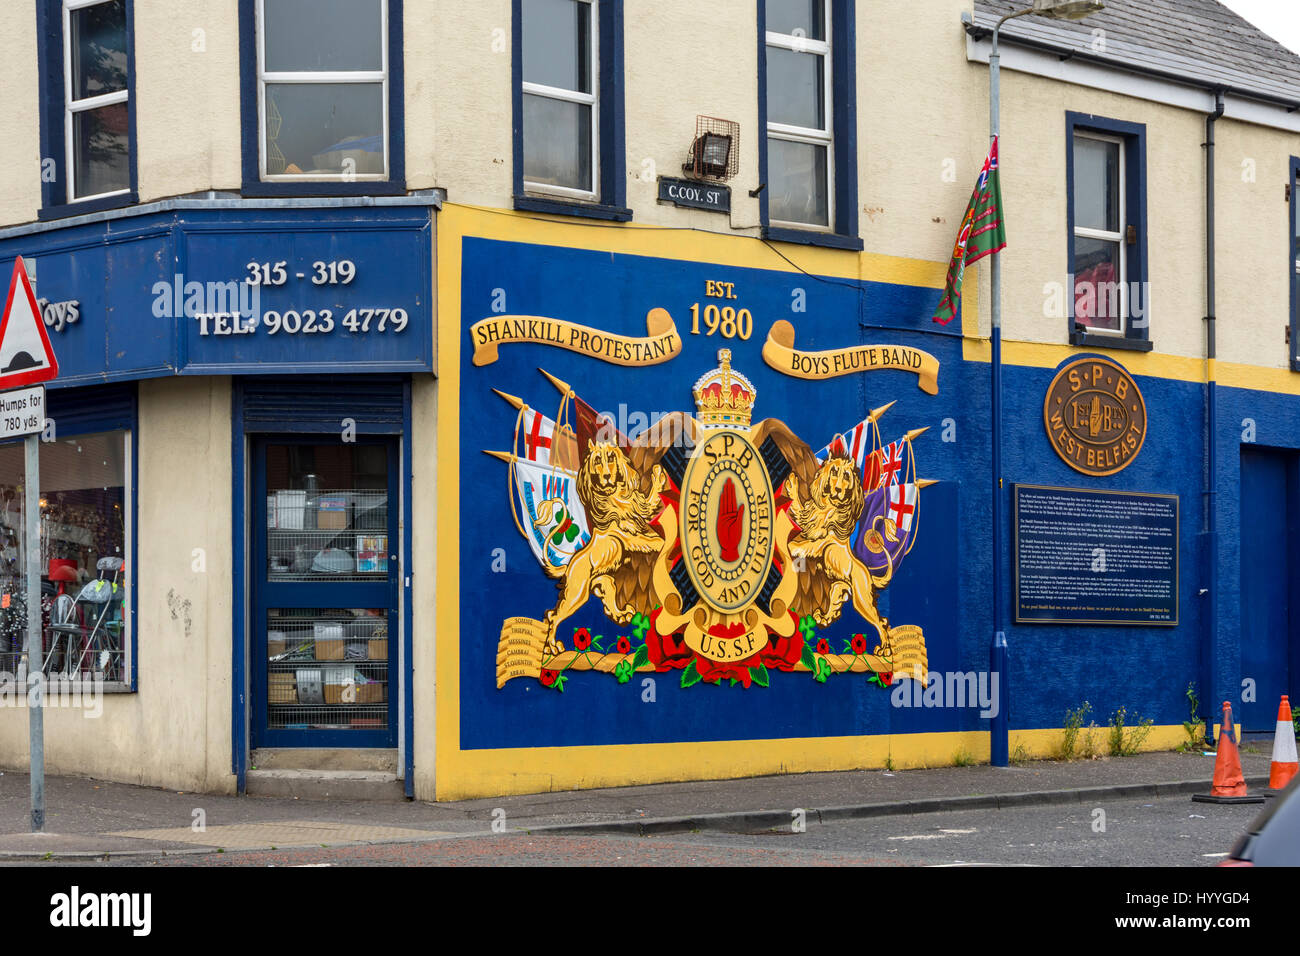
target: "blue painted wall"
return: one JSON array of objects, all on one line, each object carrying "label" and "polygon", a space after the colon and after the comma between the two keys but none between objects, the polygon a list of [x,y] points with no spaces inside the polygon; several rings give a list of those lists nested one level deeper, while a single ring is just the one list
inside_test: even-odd
[{"label": "blue painted wall", "polygon": [[[820,736],[985,729],[976,709],[893,707],[888,692],[857,676],[835,676],[821,686],[805,673],[773,674],[770,688],[680,687],[676,671],[656,675],[656,704],[642,703],[638,673],[629,686],[595,673],[572,673],[562,695],[525,678],[495,688],[496,639],[504,617],[541,617],[557,596],[510,519],[507,466],[477,449],[509,450],[516,412],[490,391],[500,387],[554,417],[560,397],[536,367],[567,381],[593,406],[618,418],[620,403],[652,420],[665,411],[694,409],[690,385],[717,364],[717,348],[731,347],[733,367],[752,378],[758,394],[754,418],[779,417],[815,450],[872,408],[897,399],[880,424],[885,442],[914,427],[932,426],[915,444],[918,476],[941,482],[923,492],[920,540],[879,602],[892,623],[923,626],[932,671],[986,671],[990,636],[989,366],[962,361],[958,330],[929,323],[939,290],[467,238],[463,246],[462,305],[461,489],[476,510],[461,526],[462,747],[477,748]],[[1117,475],[1095,480],[1072,471],[1052,450],[1043,424],[1042,403],[1054,369],[1006,368],[1006,491],[1013,482],[1175,494],[1180,498],[1179,596],[1182,616],[1178,626],[1010,625],[1012,728],[1061,727],[1066,711],[1089,701],[1099,726],[1120,706],[1160,724],[1177,724],[1186,717],[1185,688],[1199,679],[1203,621],[1200,553],[1203,385],[1139,377],[1152,428],[1138,459]],[[663,365],[629,370],[545,345],[502,345],[497,363],[475,368],[468,328],[491,314],[495,289],[505,291],[505,313],[556,317],[628,335],[645,335],[645,312],[666,307],[683,337],[683,354]],[[926,396],[904,372],[878,371],[819,382],[790,378],[768,367],[759,355],[769,327],[779,318],[794,323],[798,349],[826,349],[867,342],[918,346],[940,359],[939,395]],[[705,279],[735,282],[734,307],[752,309],[755,330],[749,341],[691,334],[691,303],[705,304]],[[593,600],[562,627],[561,637],[579,625],[606,636],[621,634]],[[867,627],[852,611],[823,633],[837,651],[842,638]],[[1277,398],[1273,403],[1296,424],[1300,400]],[[506,549],[507,571],[489,571],[494,548]],[[793,312],[797,288],[806,293],[806,312]],[[1014,607],[1009,588],[1002,612],[1009,621]],[[1013,581],[1009,546],[1003,580]]]}]

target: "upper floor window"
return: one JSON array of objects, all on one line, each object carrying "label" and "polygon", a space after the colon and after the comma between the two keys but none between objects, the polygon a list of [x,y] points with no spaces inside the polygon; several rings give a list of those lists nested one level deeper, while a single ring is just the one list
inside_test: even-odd
[{"label": "upper floor window", "polygon": [[762,0],[760,7],[760,124],[765,130],[760,143],[761,213],[765,232],[770,238],[859,249],[862,243],[857,238],[854,28],[855,6],[853,0]]},{"label": "upper floor window", "polygon": [[135,203],[136,162],[134,128],[132,19],[134,0],[38,0],[36,7],[39,64],[42,219],[81,214]]},{"label": "upper floor window", "polygon": [[263,180],[360,179],[387,179],[388,149],[386,132],[387,68],[384,0],[352,0],[322,5],[314,0],[259,0],[259,118],[261,138],[261,171]]},{"label": "upper floor window", "polygon": [[525,190],[592,200],[598,196],[599,114],[596,24],[598,10],[592,0],[523,0],[523,149]]},{"label": "upper floor window", "polygon": [[65,0],[63,12],[65,75],[65,120],[66,168],[68,172],[68,201],[78,201],[127,193],[130,188],[130,161],[128,57],[126,0]]},{"label": "upper floor window", "polygon": [[766,0],[767,90],[767,125],[769,222],[830,229],[832,218],[833,143],[831,113],[831,50],[828,6],[826,0]]},{"label": "upper floor window", "polygon": [[244,192],[264,195],[373,193],[403,191],[401,56],[401,0],[241,0],[244,129]]},{"label": "upper floor window", "polygon": [[1072,293],[1069,297],[1069,341],[1076,344],[1150,351],[1150,297],[1147,279],[1145,135],[1144,125],[1067,112],[1067,241]]},{"label": "upper floor window", "polygon": [[1075,280],[1075,322],[1093,330],[1124,334],[1127,315],[1127,275],[1125,249],[1127,220],[1124,194],[1123,141],[1115,137],[1076,133],[1074,141],[1074,248],[1072,269]]},{"label": "upper floor window", "polygon": [[514,0],[514,183],[516,208],[620,220],[631,219],[631,212],[624,208],[625,186],[624,177],[622,95],[622,0]]}]

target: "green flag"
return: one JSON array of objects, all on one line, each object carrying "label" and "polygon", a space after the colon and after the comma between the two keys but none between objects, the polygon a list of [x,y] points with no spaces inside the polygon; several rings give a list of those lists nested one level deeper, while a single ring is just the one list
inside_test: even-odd
[{"label": "green flag", "polygon": [[944,294],[933,317],[934,322],[946,325],[956,316],[960,303],[962,285],[966,266],[1005,247],[1006,243],[1001,201],[997,138],[994,137],[963,219],[947,274]]}]

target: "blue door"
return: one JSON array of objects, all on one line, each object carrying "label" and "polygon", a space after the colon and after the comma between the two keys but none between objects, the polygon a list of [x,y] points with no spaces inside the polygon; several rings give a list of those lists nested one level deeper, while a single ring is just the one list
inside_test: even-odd
[{"label": "blue door", "polygon": [[1241,559],[1241,678],[1255,681],[1255,701],[1234,703],[1235,718],[1241,722],[1243,731],[1274,731],[1281,695],[1290,693],[1295,701],[1294,666],[1298,643],[1297,628],[1300,623],[1300,596],[1295,595],[1295,583],[1300,571],[1296,542],[1296,524],[1300,517],[1300,503],[1297,499],[1297,455],[1293,452],[1243,447],[1241,454],[1241,518],[1240,537]]},{"label": "blue door", "polygon": [[359,438],[350,442],[318,436],[260,437],[253,441],[250,522],[252,741],[254,747],[395,747],[397,702],[398,513],[398,447],[395,438]]}]

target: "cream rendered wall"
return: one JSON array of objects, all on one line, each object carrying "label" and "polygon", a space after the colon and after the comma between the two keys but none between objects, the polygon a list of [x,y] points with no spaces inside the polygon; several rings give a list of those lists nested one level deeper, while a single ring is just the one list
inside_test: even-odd
[{"label": "cream rendered wall", "polygon": [[[46,771],[50,774],[72,774],[189,791],[234,792],[236,780],[231,772],[231,555],[230,379],[217,377],[149,379],[139,383],[138,574],[139,692],[103,696],[101,717],[87,718],[85,709],[47,709],[45,717]],[[23,708],[0,709],[0,766],[22,770],[28,766],[28,716]],[[196,549],[203,549],[204,570],[195,571]]]},{"label": "cream rendered wall", "polygon": [[1150,333],[1156,352],[1194,358],[1204,355],[1204,161],[1203,157],[1204,115],[1193,111],[1006,71],[1002,73],[1002,190],[1006,212],[1008,243],[1003,262],[1003,332],[1008,339],[1065,344],[1068,340],[1065,318],[1046,312],[1049,300],[1043,286],[1053,282],[1068,287],[1065,113],[1069,110],[1146,125],[1147,227],[1148,277],[1151,284]]},{"label": "cream rendered wall", "polygon": [[472,4],[453,0],[415,0],[406,11],[407,163],[421,178],[409,180],[409,186],[432,185],[446,189],[449,202],[510,208],[512,197],[511,0],[476,0]]},{"label": "cream rendered wall", "polygon": [[[3,40],[4,55],[0,59],[0,88],[5,94],[5,107],[0,116],[0,226],[35,220],[41,199],[41,167],[38,106],[39,100],[36,40],[35,5],[28,3],[0,3],[0,36]],[[62,170],[64,163],[59,157],[56,169]]]},{"label": "cream rendered wall", "polygon": [[947,263],[976,178],[988,147],[987,70],[967,63],[960,15],[971,7],[970,0],[859,2],[856,40],[858,59],[857,116],[859,192],[859,233],[868,252]]},{"label": "cream rendered wall", "polygon": [[209,189],[239,189],[241,182],[240,159],[241,153],[240,86],[237,0],[170,0],[164,3],[141,0],[134,8],[136,125],[139,195],[142,202]]},{"label": "cream rendered wall", "polygon": [[439,565],[437,550],[437,380],[431,375],[413,375],[411,392],[412,410],[412,507],[413,609],[413,654],[414,748],[415,768],[414,795],[417,800],[435,801],[436,723],[435,722],[437,685],[436,658],[436,588]]},{"label": "cream rendered wall", "polygon": [[1216,125],[1216,335],[1219,360],[1275,368],[1290,368],[1285,331],[1289,325],[1290,265],[1290,206],[1285,197],[1290,157],[1300,155],[1300,136],[1221,118]]}]

